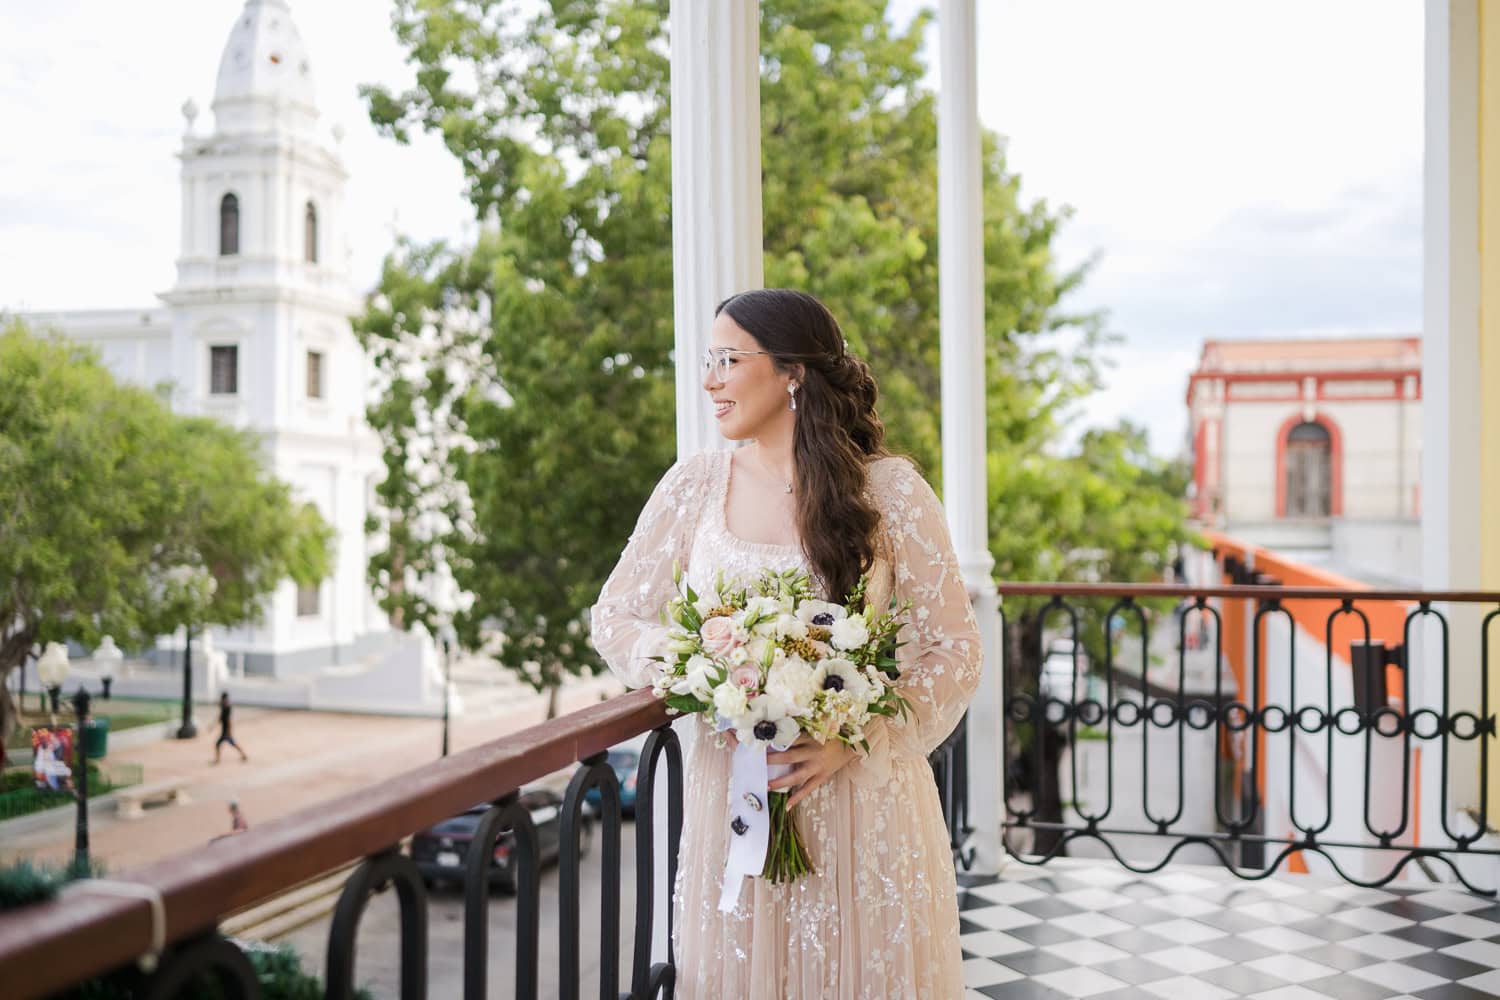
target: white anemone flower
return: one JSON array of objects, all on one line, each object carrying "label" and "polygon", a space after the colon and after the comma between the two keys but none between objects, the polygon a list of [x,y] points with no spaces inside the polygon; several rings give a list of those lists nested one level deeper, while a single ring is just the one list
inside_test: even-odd
[{"label": "white anemone flower", "polygon": [[731,719],[736,731],[736,738],[741,744],[753,747],[769,744],[772,749],[783,750],[791,746],[800,731],[797,721],[788,713],[785,705],[780,699],[770,695],[760,695],[750,700],[747,712]]},{"label": "white anemone flower", "polygon": [[854,663],[844,658],[830,658],[821,664],[820,689],[827,691],[844,692],[856,701],[865,701],[869,692],[869,681]]},{"label": "white anemone flower", "polygon": [[833,603],[815,600],[805,600],[797,608],[796,615],[804,624],[831,627],[836,622],[848,617],[848,611],[844,606]]}]

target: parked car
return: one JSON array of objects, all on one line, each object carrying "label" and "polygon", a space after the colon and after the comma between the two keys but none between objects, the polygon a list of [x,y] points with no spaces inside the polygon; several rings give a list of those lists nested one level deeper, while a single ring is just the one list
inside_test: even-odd
[{"label": "parked car", "polygon": [[1071,638],[1058,638],[1050,643],[1043,661],[1039,682],[1041,696],[1071,702],[1073,694],[1074,659],[1076,654],[1078,679],[1078,694],[1080,701],[1088,695],[1089,659],[1082,649]]},{"label": "parked car", "polygon": [[[490,805],[481,804],[413,836],[410,848],[411,856],[427,885],[431,887],[443,882],[461,883],[465,877],[469,847],[479,823]],[[560,855],[562,797],[550,788],[537,787],[523,790],[519,800],[521,806],[529,811],[537,832],[538,849],[542,865],[556,862]],[[494,849],[490,871],[490,886],[514,893],[516,886],[515,843],[513,834],[507,829],[499,838]],[[585,803],[579,841],[580,857],[588,854],[592,843],[594,810]]]},{"label": "parked car", "polygon": [[[608,750],[607,763],[613,770],[620,786],[620,800],[622,816],[634,816],[636,797],[637,771],[639,766],[641,747],[637,744],[621,744]],[[597,788],[590,788],[585,796],[585,800],[597,810],[602,809],[602,796]]]}]

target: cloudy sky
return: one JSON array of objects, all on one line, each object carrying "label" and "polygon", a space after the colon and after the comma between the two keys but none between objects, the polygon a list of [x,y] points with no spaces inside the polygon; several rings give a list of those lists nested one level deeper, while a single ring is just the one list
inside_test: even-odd
[{"label": "cloudy sky", "polygon": [[[1065,263],[1099,258],[1077,306],[1108,309],[1111,329],[1123,336],[1107,386],[1080,414],[1081,426],[1128,417],[1148,425],[1156,451],[1177,452],[1184,434],[1186,377],[1205,337],[1418,332],[1420,323],[1422,5],[1406,0],[979,0],[980,101],[983,123],[1009,138],[1010,165],[1022,176],[1024,196],[1074,208],[1060,246]],[[159,0],[151,5],[51,0],[0,6],[0,103],[8,125],[0,156],[0,309],[97,308],[148,304],[173,281],[179,219],[176,161],[185,98],[207,110],[224,39],[243,0]],[[355,89],[360,82],[403,83],[409,76],[388,27],[388,6],[375,0],[293,0],[294,14],[309,48],[325,124],[342,123],[354,227],[350,235],[356,282],[368,287],[396,230],[422,238],[465,235],[468,224],[457,165],[430,139],[400,148],[369,127]],[[893,0],[891,18],[902,24],[923,2]]]}]

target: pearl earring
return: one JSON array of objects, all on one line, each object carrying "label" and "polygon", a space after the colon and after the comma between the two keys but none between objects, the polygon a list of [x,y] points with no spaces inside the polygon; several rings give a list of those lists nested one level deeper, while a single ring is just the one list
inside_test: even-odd
[{"label": "pearl earring", "polygon": [[787,389],[789,396],[789,409],[793,411],[797,410],[796,395],[797,387],[794,383],[789,383]]}]

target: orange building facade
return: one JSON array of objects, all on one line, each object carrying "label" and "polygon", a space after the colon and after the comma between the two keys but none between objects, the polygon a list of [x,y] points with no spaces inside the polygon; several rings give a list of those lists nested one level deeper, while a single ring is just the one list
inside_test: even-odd
[{"label": "orange building facade", "polygon": [[1415,581],[1421,573],[1422,342],[1416,337],[1365,337],[1306,340],[1206,340],[1198,367],[1190,376],[1187,394],[1193,461],[1193,510],[1200,523],[1261,545],[1374,582]]}]

